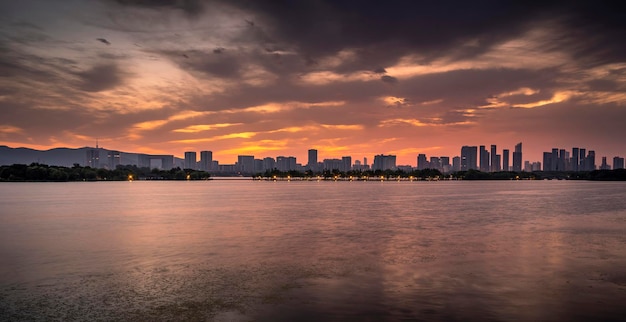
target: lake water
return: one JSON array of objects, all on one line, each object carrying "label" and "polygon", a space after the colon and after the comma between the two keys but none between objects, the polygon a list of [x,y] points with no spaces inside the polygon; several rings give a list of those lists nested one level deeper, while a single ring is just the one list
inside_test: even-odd
[{"label": "lake water", "polygon": [[568,181],[348,182],[260,182],[246,181],[24,183],[0,183],[0,320],[48,321],[97,320],[322,321],[623,321],[626,317],[626,183]]}]

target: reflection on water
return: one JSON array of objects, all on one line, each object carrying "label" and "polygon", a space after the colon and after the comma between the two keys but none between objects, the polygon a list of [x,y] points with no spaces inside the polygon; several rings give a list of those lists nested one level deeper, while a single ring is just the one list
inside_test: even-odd
[{"label": "reflection on water", "polygon": [[219,321],[280,320],[357,320],[494,320],[555,321],[622,320],[626,310],[626,201],[623,197],[625,183],[559,182],[258,182],[246,181],[178,182],[132,182],[100,183],[0,183],[0,320],[215,320]]}]

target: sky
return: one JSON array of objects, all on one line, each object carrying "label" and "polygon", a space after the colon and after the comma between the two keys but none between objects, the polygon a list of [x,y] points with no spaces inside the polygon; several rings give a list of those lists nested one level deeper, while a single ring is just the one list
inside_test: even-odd
[{"label": "sky", "polygon": [[415,165],[419,152],[431,156],[458,156],[462,145],[497,145],[499,153],[523,141],[524,160],[541,162],[543,150],[578,147],[595,150],[598,157],[626,156],[626,12],[614,1],[542,1],[539,5],[520,1],[297,1],[215,0],[24,0],[0,2],[0,146],[40,148],[96,146],[129,152],[182,155],[187,151],[210,150],[220,163],[235,163],[238,154],[258,157],[296,156],[301,164],[307,163],[307,149],[318,149],[320,159],[350,155],[354,160],[381,154],[396,154],[398,164]]}]

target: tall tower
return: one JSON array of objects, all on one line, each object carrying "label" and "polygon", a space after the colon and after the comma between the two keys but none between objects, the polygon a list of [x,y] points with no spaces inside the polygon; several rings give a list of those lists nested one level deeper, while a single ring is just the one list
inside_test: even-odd
[{"label": "tall tower", "polygon": [[497,160],[498,156],[497,153],[497,149],[496,145],[491,145],[490,150],[490,158],[491,156],[490,163],[490,170],[491,172],[495,172],[500,171],[500,168],[499,163]]},{"label": "tall tower", "polygon": [[196,152],[189,151],[184,153],[184,167],[185,169],[189,169],[196,170],[197,156]]},{"label": "tall tower", "polygon": [[477,147],[475,146],[462,146],[461,151],[461,171],[473,170],[477,170],[478,169],[477,164]]},{"label": "tall tower", "polygon": [[212,151],[201,151],[200,154],[200,170],[205,171],[209,171],[213,169],[211,169],[212,163]]},{"label": "tall tower", "polygon": [[317,171],[318,161],[318,151],[315,149],[309,149],[308,152],[308,161],[307,166],[310,170]]},{"label": "tall tower", "polygon": [[573,148],[572,149],[572,156],[570,164],[571,169],[569,170],[574,171],[579,171],[579,148],[575,147]]},{"label": "tall tower", "polygon": [[480,145],[480,171],[487,172],[489,172],[490,168],[489,161],[490,163],[489,153],[486,149],[484,145]]},{"label": "tall tower", "polygon": [[516,145],[515,144],[515,149],[513,153],[513,171],[517,172],[521,172],[522,170],[522,144],[521,142]]},{"label": "tall tower", "polygon": [[502,170],[505,171],[510,171],[509,160],[509,152],[511,152],[507,149],[505,149],[503,150],[502,159]]}]

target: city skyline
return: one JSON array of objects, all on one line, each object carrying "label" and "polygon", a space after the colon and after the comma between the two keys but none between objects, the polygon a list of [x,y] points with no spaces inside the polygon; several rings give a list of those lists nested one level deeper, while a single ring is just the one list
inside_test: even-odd
[{"label": "city skyline", "polygon": [[[233,164],[239,155],[292,156],[305,161],[310,147],[320,151],[320,159],[351,155],[354,160],[381,154],[396,155],[398,164],[415,165],[417,154],[456,157],[462,145],[482,147],[494,158],[490,163],[515,163],[515,143],[524,142],[524,161],[543,162],[543,153],[554,148],[593,147],[599,157],[623,156],[626,149],[626,44],[626,24],[617,3],[597,1],[527,3],[494,1],[437,3],[385,2],[300,1],[279,4],[271,1],[173,0],[157,1],[123,0],[50,1],[26,0],[0,3],[0,126],[0,145],[46,149],[62,146],[89,146],[99,139],[100,146],[120,151],[183,156],[185,151],[213,151],[213,159]],[[495,156],[491,151],[491,144],[499,148]]]}]

